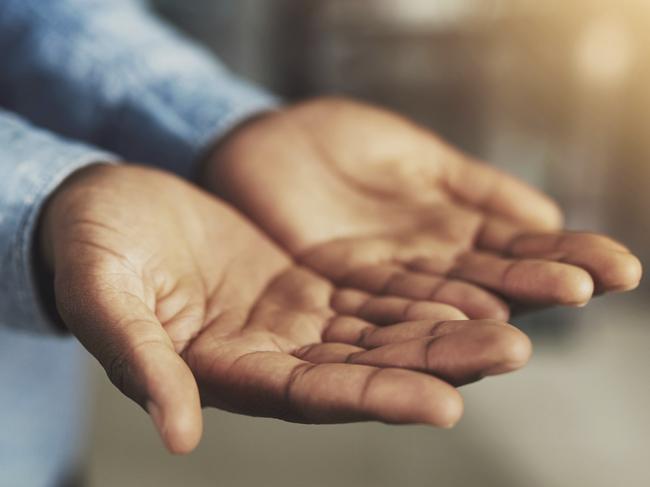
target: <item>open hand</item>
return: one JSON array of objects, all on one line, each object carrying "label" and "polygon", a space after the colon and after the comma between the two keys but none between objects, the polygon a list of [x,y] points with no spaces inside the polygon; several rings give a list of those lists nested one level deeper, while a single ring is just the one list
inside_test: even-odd
[{"label": "open hand", "polygon": [[[165,173],[139,167],[96,165],[76,173],[56,192],[43,213],[40,236],[43,259],[54,274],[56,302],[66,326],[103,365],[114,385],[148,410],[170,451],[186,452],[195,447],[201,435],[201,405],[300,422],[328,423],[374,419],[394,423],[424,423],[450,427],[462,414],[462,398],[453,386],[516,369],[528,360],[531,345],[525,335],[510,325],[495,320],[467,321],[465,315],[450,305],[423,300],[379,296],[348,289],[339,289],[310,270],[295,263],[236,212],[209,195]],[[366,276],[370,287],[375,277]]]},{"label": "open hand", "polygon": [[562,216],[554,202],[528,186],[449,147],[431,133],[394,114],[367,105],[339,99],[319,99],[251,120],[220,144],[203,167],[202,183],[210,190],[232,202],[304,264],[339,285],[370,292],[416,299],[430,299],[455,305],[473,318],[507,318],[510,305],[527,308],[552,305],[583,305],[596,293],[630,290],[639,284],[641,264],[624,246],[604,236],[561,231]]}]

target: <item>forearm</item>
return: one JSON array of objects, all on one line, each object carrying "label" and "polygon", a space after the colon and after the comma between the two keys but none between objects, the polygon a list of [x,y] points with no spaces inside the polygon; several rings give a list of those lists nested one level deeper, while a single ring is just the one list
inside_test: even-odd
[{"label": "forearm", "polygon": [[0,8],[0,52],[5,66],[0,81],[0,103],[40,125],[67,136],[88,142],[120,154],[125,158],[159,166],[185,176],[192,174],[193,164],[210,144],[239,123],[257,113],[271,109],[278,103],[272,96],[233,76],[207,52],[155,18],[140,2],[128,0],[58,0],[54,3],[31,0],[5,0]]},{"label": "forearm", "polygon": [[110,161],[115,159],[114,155],[80,144],[69,142],[37,129],[12,114],[0,110],[0,326],[4,326],[51,333],[55,331],[52,314],[47,311],[40,294],[34,256],[34,240],[42,207],[54,190],[71,174],[81,168],[100,161]]}]

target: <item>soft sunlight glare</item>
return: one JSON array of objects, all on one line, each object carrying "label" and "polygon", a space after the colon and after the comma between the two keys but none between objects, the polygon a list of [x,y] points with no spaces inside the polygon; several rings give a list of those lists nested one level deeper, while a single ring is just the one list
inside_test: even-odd
[{"label": "soft sunlight glare", "polygon": [[406,2],[391,0],[379,0],[376,5],[383,17],[393,19],[404,25],[408,25],[412,28],[429,28],[436,26],[453,24],[465,19],[488,14],[499,9],[503,2],[497,1],[486,2],[482,0],[440,0],[436,1],[426,0],[411,0]]},{"label": "soft sunlight glare", "polygon": [[634,46],[623,22],[611,17],[601,17],[594,20],[588,24],[578,39],[576,50],[577,66],[580,75],[584,77],[588,82],[603,88],[608,88],[617,85],[624,80],[632,64],[635,53]]}]

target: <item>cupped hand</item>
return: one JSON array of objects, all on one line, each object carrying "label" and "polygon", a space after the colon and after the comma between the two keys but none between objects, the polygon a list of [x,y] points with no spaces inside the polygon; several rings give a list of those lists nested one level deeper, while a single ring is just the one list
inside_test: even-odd
[{"label": "cupped hand", "polygon": [[147,409],[169,450],[184,453],[195,447],[201,435],[201,406],[212,406],[239,413],[275,417],[298,422],[325,423],[369,420],[451,426],[462,414],[462,398],[453,386],[519,368],[530,355],[530,341],[514,327],[495,320],[470,321],[455,307],[426,300],[379,296],[353,289],[338,289],[309,269],[298,265],[229,206],[173,176],[142,167],[96,165],[77,172],[58,189],[43,212],[39,242],[45,263],[54,274],[56,304],[66,326],[102,364],[111,380],[121,391]]},{"label": "cupped hand", "polygon": [[235,131],[218,146],[204,165],[201,177],[204,186],[233,203],[303,263],[341,286],[350,286],[363,291],[416,299],[432,299],[457,306],[473,318],[507,318],[509,306],[532,307],[555,305],[583,305],[596,293],[630,290],[640,283],[641,264],[623,245],[599,234],[563,232],[561,211],[549,198],[519,181],[457,151],[426,130],[394,114],[366,105],[340,99],[318,99],[253,119]]}]

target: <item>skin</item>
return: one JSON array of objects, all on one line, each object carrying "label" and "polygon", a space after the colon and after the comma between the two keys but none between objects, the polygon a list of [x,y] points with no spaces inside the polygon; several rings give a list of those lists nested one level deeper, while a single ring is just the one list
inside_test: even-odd
[{"label": "skin", "polygon": [[378,108],[343,99],[325,97],[261,116],[244,124],[217,146],[202,168],[200,179],[205,188],[233,203],[300,262],[338,285],[362,292],[448,303],[464,311],[471,318],[507,319],[510,310],[559,305],[584,306],[594,294],[635,289],[641,278],[641,263],[622,244],[602,235],[562,231],[562,213],[550,199],[523,183],[453,149],[430,132],[397,115]]},{"label": "skin", "polygon": [[[187,453],[197,445],[202,431],[201,407],[216,407],[243,414],[274,417],[297,422],[322,423],[376,420],[392,423],[422,423],[444,427],[452,426],[462,415],[462,399],[455,387],[486,376],[512,371],[524,365],[530,356],[530,340],[515,328],[499,320],[469,320],[455,307],[429,299],[388,297],[338,287],[288,255],[235,210],[210,195],[166,173],[137,166],[96,165],[77,172],[55,192],[42,213],[39,240],[43,263],[54,276],[56,304],[66,326],[102,364],[111,380],[122,392],[147,409],[170,452]],[[325,255],[321,263],[316,253],[310,262],[314,268],[332,265]],[[370,272],[358,274],[372,287],[376,277]]]}]

